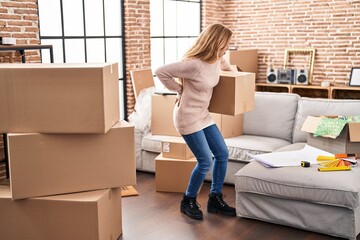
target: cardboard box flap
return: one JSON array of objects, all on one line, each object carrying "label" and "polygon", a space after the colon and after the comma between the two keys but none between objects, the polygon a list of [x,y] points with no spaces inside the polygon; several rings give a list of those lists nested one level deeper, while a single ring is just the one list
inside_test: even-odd
[{"label": "cardboard box flap", "polygon": [[350,140],[352,142],[360,142],[360,122],[351,122],[347,124],[349,125]]},{"label": "cardboard box flap", "polygon": [[321,117],[308,116],[305,120],[302,126],[301,131],[307,132],[310,133],[315,133],[318,125],[321,120]]},{"label": "cardboard box flap", "polygon": [[131,78],[133,89],[134,89],[135,97],[136,98],[143,89],[151,87],[154,87],[155,85],[152,72],[150,69],[147,69],[143,70],[138,70],[130,71]]}]

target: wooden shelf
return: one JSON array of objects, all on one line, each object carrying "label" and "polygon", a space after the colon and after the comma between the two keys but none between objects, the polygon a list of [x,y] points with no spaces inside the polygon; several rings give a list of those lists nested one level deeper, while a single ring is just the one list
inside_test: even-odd
[{"label": "wooden shelf", "polygon": [[360,99],[360,87],[351,87],[345,86],[343,87],[331,87],[331,98],[336,99]]},{"label": "wooden shelf", "polygon": [[285,93],[291,92],[291,85],[283,84],[271,84],[261,83],[257,83],[256,86],[256,91],[271,92],[287,92]]},{"label": "wooden shelf", "polygon": [[256,91],[269,92],[281,92],[294,93],[299,95],[302,97],[318,98],[349,99],[360,99],[360,87],[351,87],[347,86],[337,87],[336,86],[330,87],[323,87],[316,85],[296,85],[282,84],[278,84],[256,83]]},{"label": "wooden shelf", "polygon": [[312,86],[306,85],[300,86],[302,85],[295,85],[291,87],[291,93],[294,93],[299,95],[303,97],[322,98],[330,98],[330,87]]}]

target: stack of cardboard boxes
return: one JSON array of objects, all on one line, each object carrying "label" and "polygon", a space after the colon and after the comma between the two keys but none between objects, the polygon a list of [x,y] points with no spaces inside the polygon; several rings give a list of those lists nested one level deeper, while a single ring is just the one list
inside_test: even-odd
[{"label": "stack of cardboard boxes", "polygon": [[1,238],[9,240],[16,239],[118,239],[122,232],[121,195],[120,186],[136,185],[134,138],[134,129],[132,125],[120,120],[119,111],[118,71],[117,64],[1,64],[0,69],[0,132],[7,133],[7,145],[10,174],[9,184],[0,186],[0,226]]},{"label": "stack of cardboard boxes", "polygon": [[191,151],[188,147],[184,140],[180,138],[176,138],[168,137],[167,140],[162,142],[162,152],[159,156],[155,158],[155,163],[156,191],[167,192],[185,192],[191,173],[197,162]]}]

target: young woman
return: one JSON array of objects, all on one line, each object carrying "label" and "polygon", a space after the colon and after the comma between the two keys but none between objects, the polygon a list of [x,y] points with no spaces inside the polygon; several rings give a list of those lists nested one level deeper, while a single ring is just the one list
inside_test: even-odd
[{"label": "young woman", "polygon": [[187,189],[181,202],[180,210],[192,219],[203,219],[203,214],[196,200],[197,194],[212,164],[213,155],[214,157],[211,188],[207,205],[207,211],[211,213],[218,213],[231,216],[236,216],[235,208],[231,207],[223,200],[222,189],[227,168],[228,156],[228,149],[220,132],[210,115],[208,109],[213,90],[218,83],[221,70],[231,71],[230,66],[223,58],[229,44],[232,35],[232,31],[220,24],[214,24],[209,26],[201,32],[195,43],[186,53],[182,61],[160,67],[155,72],[160,81],[170,90],[177,92],[177,98],[174,109],[174,123],[177,130],[182,136],[189,147],[197,159],[197,163],[191,175]]}]

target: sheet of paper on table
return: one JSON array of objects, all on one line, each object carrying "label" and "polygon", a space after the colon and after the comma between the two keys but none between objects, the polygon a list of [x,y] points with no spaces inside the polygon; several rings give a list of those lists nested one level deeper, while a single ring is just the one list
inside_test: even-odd
[{"label": "sheet of paper on table", "polygon": [[304,148],[299,150],[282,152],[275,152],[263,154],[255,155],[248,153],[246,154],[263,165],[267,167],[275,167],[296,166],[300,166],[301,161],[307,161],[311,164],[317,164],[317,160],[316,160],[319,155],[328,156],[334,156],[334,154],[330,153],[314,147],[310,146],[306,144]]}]

